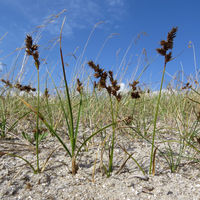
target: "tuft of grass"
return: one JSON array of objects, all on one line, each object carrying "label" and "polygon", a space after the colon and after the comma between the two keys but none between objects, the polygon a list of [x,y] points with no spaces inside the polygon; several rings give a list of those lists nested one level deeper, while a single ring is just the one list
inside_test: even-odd
[{"label": "tuft of grass", "polygon": [[[99,87],[100,89],[104,89],[107,91],[109,99],[111,116],[113,125],[112,126],[112,133],[111,144],[108,149],[109,153],[109,157],[108,168],[104,167],[108,177],[110,176],[113,170],[114,149],[115,147],[116,128],[118,121],[119,107],[123,105],[121,105],[122,96],[120,92],[119,93],[120,88],[120,84],[119,86],[117,80],[113,78],[113,72],[111,71],[106,71],[102,68],[101,68],[92,61],[89,61],[88,64],[94,71],[94,77],[100,80],[96,83],[94,80],[94,88]],[[133,81],[133,83],[129,85],[132,87],[131,96],[132,99],[136,99],[140,98],[140,96],[139,92],[136,87],[136,85],[140,82],[138,81]],[[112,85],[108,85],[107,80],[108,77],[111,84]],[[113,100],[112,96],[115,98],[116,102],[113,102]]]},{"label": "tuft of grass", "polygon": [[[71,163],[72,175],[76,174],[78,170],[78,165],[76,161],[77,158],[80,152],[87,142],[96,135],[104,130],[109,127],[113,125],[113,123],[110,124],[103,127],[102,127],[85,139],[83,143],[78,147],[77,144],[77,140],[80,122],[80,118],[82,105],[83,101],[82,99],[83,95],[83,88],[82,84],[78,78],[77,81],[77,91],[79,92],[80,96],[80,100],[78,104],[78,113],[76,125],[73,124],[75,124],[75,120],[73,115],[72,98],[70,94],[69,88],[66,76],[63,56],[61,43],[62,39],[62,32],[65,21],[65,18],[64,18],[60,34],[60,53],[62,66],[63,78],[64,79],[65,89],[66,100],[64,103],[63,101],[57,87],[56,87],[55,83],[52,78],[52,80],[54,85],[58,96],[60,107],[63,113],[67,126],[67,134],[69,138],[70,142],[70,145],[71,149],[69,149],[62,139],[57,133],[54,127],[46,121],[45,117],[39,112],[39,108],[36,110],[28,103],[22,99],[23,103],[28,107],[37,115],[37,119],[40,119],[45,124],[48,129],[58,140],[64,148],[67,153],[70,157],[71,159]],[[66,107],[68,109],[65,109],[65,105]]]}]

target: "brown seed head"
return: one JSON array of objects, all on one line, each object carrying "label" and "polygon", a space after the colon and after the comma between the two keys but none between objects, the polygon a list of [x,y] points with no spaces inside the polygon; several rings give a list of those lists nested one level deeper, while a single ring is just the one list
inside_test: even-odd
[{"label": "brown seed head", "polygon": [[33,56],[35,63],[35,67],[36,65],[37,70],[39,70],[39,64],[40,66],[39,57],[39,52],[37,51],[38,49],[38,45],[36,44],[33,45],[33,43],[32,36],[28,35],[26,37],[26,42],[25,40],[26,46],[26,51],[29,56],[31,56],[29,55]]},{"label": "brown seed head", "polygon": [[173,29],[168,33],[167,40],[168,41],[162,40],[160,42],[160,46],[161,44],[162,48],[158,48],[156,49],[159,54],[163,56],[165,56],[165,63],[169,62],[171,60],[172,56],[172,52],[169,52],[167,55],[167,52],[168,50],[173,48],[173,43],[175,36],[176,38],[176,33],[178,29],[176,26],[175,28],[171,28]]},{"label": "brown seed head", "polygon": [[83,88],[82,84],[78,78],[77,81],[77,91],[81,94],[83,90]]},{"label": "brown seed head", "polygon": [[139,82],[140,81],[133,81],[133,83],[132,84],[128,84],[132,87],[133,92],[134,91],[137,89],[136,86]]},{"label": "brown seed head", "polygon": [[44,95],[45,98],[49,98],[50,95],[49,94],[48,88],[45,88]]},{"label": "brown seed head", "polygon": [[191,86],[189,82],[187,82],[183,88],[182,86],[182,90],[188,89],[192,88],[192,84]]},{"label": "brown seed head", "polygon": [[36,91],[36,88],[32,88],[30,85],[24,85],[24,86],[18,83],[13,86],[21,91],[24,91],[28,93],[31,91],[34,92]]},{"label": "brown seed head", "polygon": [[[89,61],[88,64],[96,73],[94,75],[95,78],[100,78],[99,83],[97,84],[96,81],[94,87],[97,85],[101,88],[105,88],[107,91],[109,95],[111,95],[115,96],[115,98],[119,101],[120,101],[122,97],[120,96],[122,95],[116,92],[121,88],[119,87],[121,86],[117,85],[117,80],[114,80],[113,76],[113,72],[111,71],[109,71],[107,72],[100,68],[99,65],[95,65],[93,61]],[[106,82],[108,75],[111,83],[111,84],[109,87]]]},{"label": "brown seed head", "polygon": [[176,33],[178,29],[177,27],[173,27],[175,28],[171,28],[173,29],[168,33],[167,40],[169,44],[169,49],[172,49],[173,47],[173,41],[176,36]]},{"label": "brown seed head", "polygon": [[33,56],[34,60],[38,60],[39,58],[39,52],[37,51],[36,50],[33,54]]},{"label": "brown seed head", "polygon": [[99,85],[95,82],[97,81],[94,81],[93,86],[93,88],[97,88],[98,86]]},{"label": "brown seed head", "polygon": [[130,125],[133,120],[133,117],[131,116],[129,116],[125,118],[124,121],[126,125]]},{"label": "brown seed head", "polygon": [[157,52],[163,56],[167,55],[166,54],[166,50],[162,48],[157,48],[157,50],[156,48]]},{"label": "brown seed head", "polygon": [[1,80],[5,85],[7,87],[13,87],[9,80],[7,80],[1,79]]},{"label": "brown seed head", "polygon": [[172,52],[169,52],[169,53],[165,55],[165,63],[169,62],[171,60],[172,56]]},{"label": "brown seed head", "polygon": [[140,98],[140,95],[138,91],[133,92],[131,93],[131,97],[134,99],[136,99]]},{"label": "brown seed head", "polygon": [[28,35],[26,37],[26,47],[28,50],[32,49],[32,45],[33,41],[32,40],[32,36]]},{"label": "brown seed head", "polygon": [[112,87],[110,86],[109,86],[106,88],[109,95],[111,95],[112,91]]},{"label": "brown seed head", "polygon": [[121,94],[119,92],[118,95],[116,97],[117,101],[120,102],[122,98]]},{"label": "brown seed head", "polygon": [[138,81],[133,81],[133,83],[132,84],[128,84],[132,87],[131,97],[134,99],[136,99],[140,98],[140,93],[141,92],[137,91],[141,89],[137,89],[136,85],[140,82]]}]

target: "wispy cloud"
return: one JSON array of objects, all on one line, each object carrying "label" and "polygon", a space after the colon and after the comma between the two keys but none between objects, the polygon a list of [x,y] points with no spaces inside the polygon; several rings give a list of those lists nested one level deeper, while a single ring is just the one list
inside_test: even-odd
[{"label": "wispy cloud", "polygon": [[[23,24],[21,23],[18,27],[22,30],[27,32],[31,31],[35,27],[44,24],[48,17],[54,15],[55,19],[56,20],[45,27],[49,34],[58,36],[63,17],[59,18],[55,17],[57,13],[61,12],[64,9],[68,10],[61,16],[66,15],[67,19],[64,28],[63,32],[63,36],[72,37],[74,33],[80,30],[87,29],[92,29],[90,28],[100,21],[104,21],[111,25],[116,25],[120,19],[121,20],[124,13],[125,0],[101,0],[103,1],[95,0],[59,0],[55,1],[45,0],[19,0],[21,1],[6,0],[3,4],[9,6],[10,10],[14,10],[19,18],[23,20]],[[17,19],[18,26],[20,22]]]},{"label": "wispy cloud", "polygon": [[[21,4],[21,10],[29,19],[34,25],[41,23],[41,15],[45,20],[45,17],[59,12],[64,9],[68,11],[65,13],[67,17],[65,28],[63,32],[64,36],[71,37],[76,30],[86,29],[90,28],[99,21],[108,21],[113,24],[115,23],[122,17],[123,13],[121,10],[123,10],[124,4],[124,0],[101,0],[103,1],[95,0],[72,0],[74,1],[68,0],[62,0],[52,1],[44,0],[42,1],[36,0],[36,3],[32,4]],[[57,20],[48,28],[49,34],[57,34],[60,29],[60,25],[62,20]],[[47,9],[43,8],[46,7]]]},{"label": "wispy cloud", "polygon": [[106,0],[109,5],[112,6],[123,6],[124,4],[124,0]]}]

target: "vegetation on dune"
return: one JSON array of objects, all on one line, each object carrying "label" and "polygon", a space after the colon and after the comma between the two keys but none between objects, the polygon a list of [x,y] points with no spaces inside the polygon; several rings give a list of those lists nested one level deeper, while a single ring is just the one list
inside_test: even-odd
[{"label": "vegetation on dune", "polygon": [[[88,82],[93,84],[92,91],[82,82],[80,77],[84,77],[84,74],[78,74],[76,78],[76,88],[71,88],[66,76],[67,70],[65,67],[62,46],[62,31],[65,21],[64,19],[60,34],[60,51],[61,67],[64,84],[64,91],[60,91],[52,76],[48,71],[49,78],[52,82],[57,95],[52,96],[47,84],[43,95],[41,95],[40,86],[40,62],[38,44],[33,44],[33,39],[31,35],[27,35],[25,41],[26,49],[25,53],[33,58],[37,73],[37,89],[29,85],[24,85],[18,82],[13,82],[2,78],[0,115],[0,128],[1,144],[0,155],[16,157],[25,161],[33,171],[35,173],[40,173],[44,171],[49,159],[52,155],[56,148],[51,151],[42,166],[40,160],[40,144],[44,142],[48,142],[48,137],[51,137],[62,146],[64,150],[63,155],[71,157],[71,172],[73,176],[78,172],[79,164],[78,160],[80,153],[87,151],[88,143],[93,143],[101,146],[101,153],[107,155],[108,160],[104,160],[102,155],[101,166],[102,171],[108,177],[112,175],[113,171],[119,172],[125,165],[128,160],[132,160],[144,175],[148,173],[155,175],[156,171],[156,161],[158,157],[164,159],[171,172],[176,172],[181,166],[182,162],[188,161],[199,162],[199,143],[200,145],[199,126],[200,116],[199,101],[198,80],[195,80],[195,86],[189,82],[184,84],[180,80],[180,85],[176,85],[176,90],[173,88],[169,88],[169,93],[163,93],[163,85],[165,72],[167,64],[172,60],[172,51],[177,28],[172,28],[168,34],[167,39],[160,42],[161,47],[155,50],[164,57],[164,64],[159,93],[154,95],[152,90],[141,90],[139,77],[140,78],[142,74],[136,79],[129,81],[129,91],[125,93],[120,91],[120,81],[114,76],[114,72],[110,70],[107,71],[92,60],[87,62],[87,67],[94,72],[93,76],[88,76]],[[151,146],[149,159],[150,163],[148,172],[142,164],[138,160],[134,158],[134,153],[128,151],[116,138],[120,135],[134,139],[140,139]],[[20,154],[13,153],[12,151],[4,151],[3,146],[4,142],[14,137],[22,138],[21,142],[25,141],[24,145],[29,144],[35,152],[36,160],[35,165]],[[126,161],[120,165],[122,166],[115,170],[115,150],[118,146],[127,156]],[[31,135],[25,130],[18,130],[18,126],[22,123],[30,124],[33,135]],[[92,131],[87,135],[81,135],[81,130],[87,127]],[[95,137],[100,137],[99,145],[94,143]],[[185,153],[188,149],[192,152],[189,155]],[[24,92],[23,96],[18,92]],[[130,140],[132,146],[134,140]],[[65,129],[61,133],[60,129]],[[178,152],[174,146],[178,147]],[[146,66],[143,71],[145,74]]]}]

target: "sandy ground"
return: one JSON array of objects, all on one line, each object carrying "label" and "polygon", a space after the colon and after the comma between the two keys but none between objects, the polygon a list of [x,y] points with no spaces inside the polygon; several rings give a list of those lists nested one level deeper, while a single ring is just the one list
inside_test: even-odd
[{"label": "sandy ground", "polygon": [[[53,150],[56,149],[49,160],[44,171],[39,174],[33,174],[31,169],[23,160],[6,155],[0,154],[0,200],[51,200],[72,199],[77,200],[81,199],[86,200],[95,199],[104,200],[127,200],[152,199],[167,200],[171,199],[175,200],[196,200],[200,199],[200,167],[198,163],[193,163],[187,160],[182,160],[181,165],[177,173],[171,173],[169,168],[165,160],[157,154],[156,165],[156,172],[155,176],[143,175],[133,160],[129,159],[121,170],[122,171],[118,171],[128,156],[124,152],[116,143],[114,159],[114,169],[111,177],[108,178],[102,171],[101,164],[101,148],[100,144],[101,138],[97,136],[81,153],[78,159],[79,167],[78,173],[74,176],[70,173],[70,159],[55,138],[48,136],[40,145],[40,165],[42,166],[46,159]],[[147,173],[149,166],[149,158],[151,146],[142,140],[137,139],[133,140],[123,135],[117,135],[117,143],[125,147],[128,152],[133,154],[133,156],[144,169]],[[23,142],[18,139],[11,139],[9,140],[1,140],[0,148],[0,152],[11,152],[21,155],[33,163],[34,167],[36,163],[34,152],[29,146],[16,144]],[[107,164],[107,156],[104,152],[103,159],[105,164]],[[194,153],[186,150],[186,153],[190,154]],[[161,145],[160,147],[164,149]]]}]

